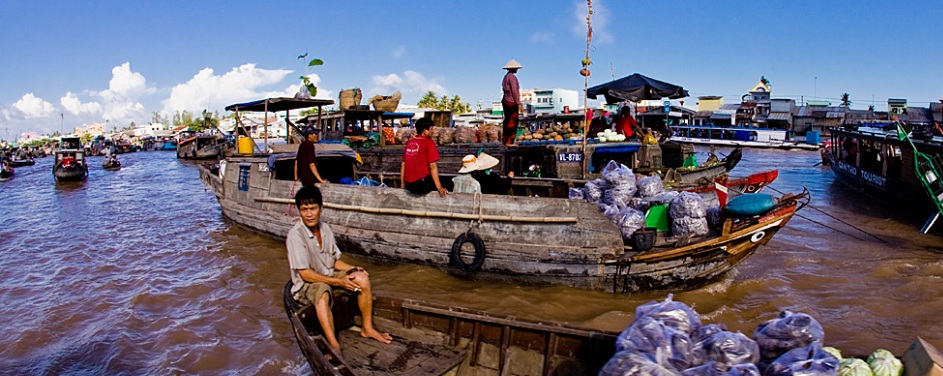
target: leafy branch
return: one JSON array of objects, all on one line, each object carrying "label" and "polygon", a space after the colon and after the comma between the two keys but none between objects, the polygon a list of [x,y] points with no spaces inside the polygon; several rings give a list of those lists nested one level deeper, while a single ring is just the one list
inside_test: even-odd
[{"label": "leafy branch", "polygon": [[[308,76],[309,74],[309,68],[311,67],[323,65],[325,63],[320,59],[314,58],[309,61],[305,67],[305,74],[299,77],[302,81],[302,85],[306,88],[312,98],[317,95],[317,88],[310,80]],[[307,58],[308,54],[307,52],[304,54],[297,57],[303,60]]]}]

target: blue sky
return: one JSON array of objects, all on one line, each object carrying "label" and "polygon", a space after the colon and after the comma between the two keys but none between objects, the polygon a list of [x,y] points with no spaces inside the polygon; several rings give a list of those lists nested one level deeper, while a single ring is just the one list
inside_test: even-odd
[{"label": "blue sky", "polygon": [[[107,120],[111,126],[148,123],[153,112],[222,110],[227,104],[295,93],[306,65],[296,57],[306,52],[326,63],[309,71],[320,90],[319,97],[335,99],[342,88],[360,87],[365,97],[402,91],[404,103],[415,103],[427,90],[442,95],[459,95],[465,102],[489,104],[500,97],[501,67],[513,57],[525,67],[518,74],[523,89],[565,88],[583,92],[583,77],[578,74],[585,47],[585,1],[218,1],[58,1],[0,0],[0,138],[8,139],[26,131],[49,133],[91,122]],[[836,104],[842,92],[849,92],[853,108],[885,108],[886,98],[906,98],[912,106],[924,106],[943,97],[942,47],[939,39],[943,10],[942,1],[643,1],[594,0],[591,86],[637,72],[685,87],[691,94],[684,104],[692,109],[698,95],[723,95],[726,103],[734,103],[764,75],[771,81],[773,98],[826,99]]]}]

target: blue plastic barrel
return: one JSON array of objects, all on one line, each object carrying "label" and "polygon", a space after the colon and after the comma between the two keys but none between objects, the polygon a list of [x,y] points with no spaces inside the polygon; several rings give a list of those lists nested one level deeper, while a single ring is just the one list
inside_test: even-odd
[{"label": "blue plastic barrel", "polygon": [[806,142],[810,144],[816,145],[820,143],[820,133],[816,131],[810,131],[806,133]]},{"label": "blue plastic barrel", "polygon": [[775,201],[771,195],[763,193],[755,193],[751,194],[743,194],[730,200],[727,205],[727,210],[730,215],[736,217],[747,217],[762,214],[767,212],[775,206]]}]

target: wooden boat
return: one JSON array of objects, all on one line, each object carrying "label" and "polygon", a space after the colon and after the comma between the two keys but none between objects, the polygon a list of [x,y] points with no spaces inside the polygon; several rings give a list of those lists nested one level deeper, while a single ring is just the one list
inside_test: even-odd
[{"label": "wooden boat", "polygon": [[[931,135],[928,124],[901,125],[900,133],[896,122],[876,122],[849,127],[832,129],[830,145],[825,156],[837,179],[846,185],[869,194],[886,202],[906,205],[908,212],[934,213],[934,217],[941,209],[939,200],[943,191],[939,178],[940,172],[933,169],[943,167],[940,158],[943,153],[943,138]],[[927,231],[933,222],[928,222],[923,231]]]},{"label": "wooden boat", "polygon": [[232,149],[231,143],[227,142],[225,138],[216,135],[197,133],[199,132],[182,132],[179,138],[176,149],[177,158],[182,159],[217,159],[224,155],[225,150]]},{"label": "wooden boat", "polygon": [[[581,200],[568,200],[568,188],[579,182],[555,178],[514,178],[521,191],[512,188],[514,195],[451,194],[443,199],[434,195],[416,196],[398,188],[336,184],[322,186],[326,219],[331,225],[341,246],[347,253],[379,261],[427,264],[471,278],[485,280],[515,280],[523,283],[560,284],[583,288],[625,292],[654,289],[695,287],[714,280],[755,251],[788,222],[808,195],[786,196],[774,209],[763,215],[749,218],[728,218],[723,225],[702,237],[684,238],[662,234],[650,243],[628,247],[619,229],[603,215],[596,204]],[[297,219],[293,206],[294,178],[294,155],[289,153],[274,155],[227,157],[217,169],[200,166],[201,181],[216,195],[224,215],[241,225],[282,239]],[[344,178],[355,180],[364,177],[388,184],[398,181],[398,177],[359,173],[353,163],[357,153],[341,144],[316,144],[317,162],[320,175],[335,183]],[[331,101],[275,98],[231,106],[226,109],[279,111],[323,105]]]},{"label": "wooden boat", "polygon": [[57,181],[74,181],[87,179],[88,173],[88,169],[85,152],[78,137],[69,136],[60,138],[60,148],[55,152],[56,160],[53,169],[53,175]]},{"label": "wooden boat", "polygon": [[671,128],[673,133],[670,139],[677,142],[708,145],[735,146],[757,148],[770,148],[816,150],[821,146],[789,139],[789,131],[784,130],[761,128],[723,127],[715,126],[673,125]]},{"label": "wooden boat", "polygon": [[33,158],[29,158],[27,159],[20,159],[11,161],[10,164],[13,167],[17,167],[30,166],[35,165],[35,160],[31,159]]},{"label": "wooden boat", "polygon": [[389,345],[359,336],[353,318],[359,313],[354,297],[341,293],[335,295],[333,308],[338,340],[344,353],[338,355],[329,347],[321,332],[313,305],[299,307],[290,294],[290,280],[283,292],[284,305],[300,348],[315,374],[322,375],[401,375],[488,374],[582,375],[596,374],[615,352],[615,342],[619,333],[584,328],[570,324],[491,315],[484,312],[377,294],[374,301],[374,321],[379,328],[392,334],[395,340]]},{"label": "wooden boat", "polygon": [[106,170],[118,170],[122,167],[121,166],[120,162],[115,158],[109,158],[104,161],[102,165],[102,168]]},{"label": "wooden boat", "polygon": [[720,206],[726,203],[726,198],[730,195],[759,192],[765,187],[772,183],[778,176],[778,170],[775,169],[752,174],[742,177],[731,177],[724,175],[714,180],[714,184],[707,184],[679,185],[671,187],[673,189],[698,193],[703,197],[707,207]]},{"label": "wooden boat", "polygon": [[[739,219],[729,218],[722,227],[698,238],[679,238],[662,234],[650,249],[627,247],[620,231],[594,203],[551,196],[482,195],[454,193],[442,198],[435,195],[416,196],[397,188],[335,184],[321,186],[325,204],[324,214],[345,253],[379,261],[428,264],[466,277],[483,280],[512,280],[524,283],[559,284],[582,288],[624,292],[654,289],[696,287],[716,279],[764,244],[791,219],[800,204],[800,197],[785,197],[776,208],[761,216]],[[292,206],[294,158],[288,156],[228,157],[216,173],[205,167],[200,168],[201,181],[216,195],[224,215],[241,225],[282,239],[298,218]],[[322,176],[336,183],[343,176],[354,176],[350,149],[343,146],[317,144],[318,166]]]}]

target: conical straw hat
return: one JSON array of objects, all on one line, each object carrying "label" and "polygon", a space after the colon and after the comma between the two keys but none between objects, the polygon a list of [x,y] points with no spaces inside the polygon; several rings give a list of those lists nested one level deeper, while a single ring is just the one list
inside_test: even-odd
[{"label": "conical straw hat", "polygon": [[508,69],[506,70],[514,69],[518,69],[522,68],[522,64],[521,66],[516,60],[512,59],[501,69]]}]

